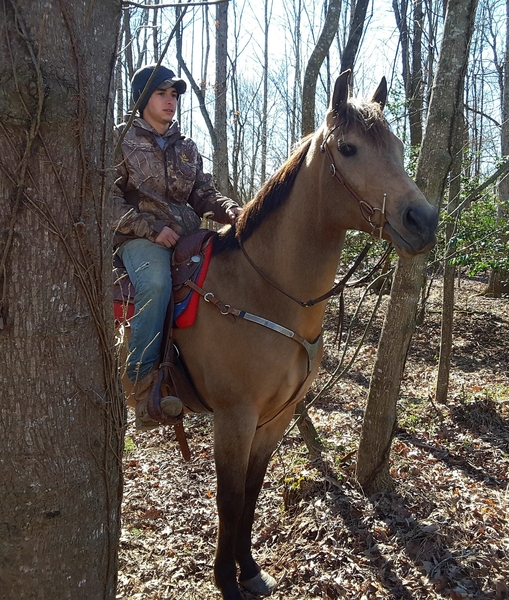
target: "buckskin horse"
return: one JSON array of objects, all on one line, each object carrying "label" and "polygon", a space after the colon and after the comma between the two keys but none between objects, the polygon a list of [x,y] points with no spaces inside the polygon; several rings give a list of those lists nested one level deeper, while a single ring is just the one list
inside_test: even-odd
[{"label": "buckskin horse", "polygon": [[197,391],[214,416],[214,451],[217,479],[218,536],[214,568],[215,581],[225,600],[241,600],[238,583],[253,594],[269,595],[277,582],[257,565],[250,549],[255,506],[271,455],[292,418],[296,403],[304,396],[318,370],[322,354],[322,328],[327,292],[333,286],[347,229],[361,230],[391,242],[400,256],[408,257],[429,251],[434,246],[438,215],[403,169],[403,144],[390,130],[383,114],[388,88],[384,77],[370,101],[349,97],[349,71],[338,76],[324,123],[315,133],[302,140],[298,148],[246,206],[234,227],[226,227],[214,238],[212,259],[202,289],[208,302],[201,302],[194,326],[174,331],[174,341]]}]

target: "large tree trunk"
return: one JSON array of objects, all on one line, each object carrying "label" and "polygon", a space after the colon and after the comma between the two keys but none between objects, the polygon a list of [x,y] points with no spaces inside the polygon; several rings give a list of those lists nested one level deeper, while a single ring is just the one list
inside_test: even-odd
[{"label": "large tree trunk", "polygon": [[[416,308],[425,273],[426,255],[411,259],[399,259],[387,312],[372,376],[363,428],[358,453],[357,478],[367,493],[388,489],[390,485],[389,462],[389,451],[394,430],[396,426],[396,404],[406,357],[415,325]],[[461,102],[465,70],[478,0],[449,0],[445,19],[443,39],[428,115],[424,138],[417,168],[416,182],[430,202],[438,208],[441,203],[444,189],[451,162],[451,145],[455,113]]]},{"label": "large tree trunk", "polygon": [[106,202],[111,180],[113,93],[112,87],[117,33],[121,9],[120,0],[104,0],[94,3],[71,0],[0,0],[0,357],[1,406],[0,503],[2,510],[0,545],[0,596],[7,600],[24,598],[94,600],[115,598],[121,494],[121,460],[124,414],[113,351],[113,327],[111,293],[111,238]]}]

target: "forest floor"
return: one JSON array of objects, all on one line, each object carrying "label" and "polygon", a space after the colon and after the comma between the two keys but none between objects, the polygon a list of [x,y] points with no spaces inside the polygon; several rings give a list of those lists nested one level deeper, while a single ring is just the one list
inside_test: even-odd
[{"label": "forest floor", "polygon": [[[441,281],[434,282],[427,307],[427,315],[412,341],[398,403],[398,423],[391,454],[391,473],[396,487],[392,492],[366,497],[354,479],[356,454],[383,311],[376,317],[350,370],[309,409],[324,448],[320,459],[310,457],[297,428],[288,434],[271,462],[259,500],[253,538],[255,558],[279,583],[271,598],[282,600],[329,599],[509,599],[509,300],[492,300],[479,295],[484,283],[463,277],[456,289],[454,340],[448,403],[440,406],[433,400],[439,348],[441,309]],[[220,600],[212,575],[217,522],[212,444],[212,419],[194,414],[184,420],[193,459],[187,463],[182,460],[171,427],[146,433],[136,432],[130,422],[126,433],[125,478],[118,599],[157,600]],[[327,310],[326,354],[313,389],[317,392],[339,363],[333,340],[334,303]],[[354,337],[359,338],[376,296],[371,296],[353,324]],[[348,291],[346,313],[351,319],[359,292]]]}]

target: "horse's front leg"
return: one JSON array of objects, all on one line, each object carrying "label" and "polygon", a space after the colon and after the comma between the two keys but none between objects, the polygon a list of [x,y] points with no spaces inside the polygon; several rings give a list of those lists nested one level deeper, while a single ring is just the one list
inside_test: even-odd
[{"label": "horse's front leg", "polygon": [[241,600],[241,595],[238,588],[235,552],[239,523],[244,510],[246,478],[251,450],[251,445],[256,431],[257,419],[256,415],[250,415],[249,409],[244,406],[238,406],[235,410],[223,411],[219,409],[214,411],[214,452],[217,480],[217,503],[219,519],[218,537],[214,569],[215,581],[225,600]]},{"label": "horse's front leg", "polygon": [[244,510],[239,524],[236,548],[236,559],[240,568],[240,582],[243,587],[252,593],[265,595],[270,594],[276,585],[276,581],[269,575],[260,569],[252,555],[252,529],[256,504],[263,482],[268,464],[275,448],[280,440],[294,413],[294,407],[291,406],[272,421],[264,425],[257,430],[253,440],[246,480]]}]

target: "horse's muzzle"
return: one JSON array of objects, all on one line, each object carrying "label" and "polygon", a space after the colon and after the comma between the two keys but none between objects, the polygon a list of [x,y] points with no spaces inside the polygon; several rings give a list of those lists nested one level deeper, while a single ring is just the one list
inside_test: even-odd
[{"label": "horse's muzzle", "polygon": [[405,256],[411,256],[428,252],[436,243],[436,233],[439,215],[437,210],[429,204],[424,204],[419,206],[408,206],[404,211],[401,217],[401,225],[397,228],[392,226],[390,222],[390,217],[385,227],[385,231],[390,238],[398,254]]}]

